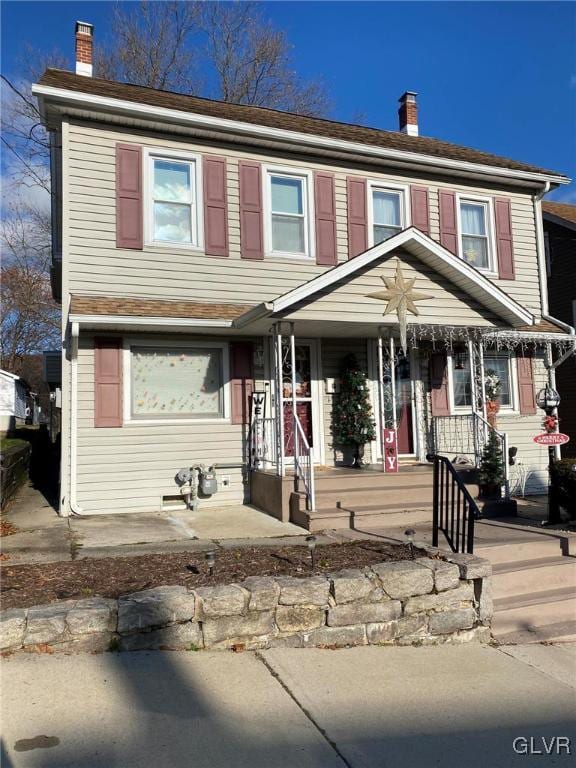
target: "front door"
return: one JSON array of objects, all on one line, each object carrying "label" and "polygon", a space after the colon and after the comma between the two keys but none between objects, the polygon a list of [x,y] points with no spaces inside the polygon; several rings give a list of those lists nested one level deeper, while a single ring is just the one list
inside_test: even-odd
[{"label": "front door", "polygon": [[415,454],[414,445],[413,418],[413,402],[414,398],[413,383],[411,376],[411,369],[410,358],[401,351],[397,354],[395,370],[396,419],[397,426],[398,448],[399,455],[411,455]]},{"label": "front door", "polygon": [[[314,461],[321,461],[319,417],[318,356],[316,341],[297,341],[295,347],[296,369],[296,410],[305,435],[312,450]],[[292,391],[292,376],[290,355],[288,348],[283,356],[284,437],[284,447],[285,455],[288,459],[294,455],[294,449]]]}]

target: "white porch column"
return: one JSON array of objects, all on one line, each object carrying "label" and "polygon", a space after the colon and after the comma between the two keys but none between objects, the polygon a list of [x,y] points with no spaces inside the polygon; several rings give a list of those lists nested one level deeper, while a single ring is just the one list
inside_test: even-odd
[{"label": "white porch column", "polygon": [[296,469],[299,458],[299,443],[297,407],[296,392],[296,357],[295,346],[294,323],[290,322],[290,356],[291,372],[292,418],[293,440],[294,472],[294,490],[298,491],[298,474]]},{"label": "white porch column", "polygon": [[276,390],[275,405],[276,427],[275,431],[277,466],[277,475],[281,476],[285,476],[284,435],[284,409],[283,386],[282,363],[282,332],[281,323],[276,323],[273,328],[274,340],[274,348],[275,382]]}]

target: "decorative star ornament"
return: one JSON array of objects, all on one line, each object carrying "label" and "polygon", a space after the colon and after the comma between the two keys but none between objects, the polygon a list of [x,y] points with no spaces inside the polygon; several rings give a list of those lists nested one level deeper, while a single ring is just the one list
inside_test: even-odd
[{"label": "decorative star ornament", "polygon": [[432,298],[433,296],[414,291],[415,278],[404,279],[399,259],[396,265],[396,278],[381,277],[388,289],[367,295],[366,297],[389,301],[384,311],[384,315],[396,311],[400,328],[400,340],[402,349],[406,352],[407,328],[407,312],[418,316],[419,312],[415,302]]}]

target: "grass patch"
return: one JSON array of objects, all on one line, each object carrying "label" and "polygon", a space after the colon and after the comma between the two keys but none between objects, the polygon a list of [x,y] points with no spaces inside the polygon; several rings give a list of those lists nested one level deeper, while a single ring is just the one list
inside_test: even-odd
[{"label": "grass patch", "polygon": [[4,437],[0,439],[0,451],[4,452],[5,451],[11,448],[18,447],[23,447],[29,445],[28,441],[18,438],[8,438]]}]

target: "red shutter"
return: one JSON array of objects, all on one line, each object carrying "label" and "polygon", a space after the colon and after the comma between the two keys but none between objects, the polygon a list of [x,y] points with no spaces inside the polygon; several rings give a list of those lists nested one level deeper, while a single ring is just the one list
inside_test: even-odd
[{"label": "red shutter", "polygon": [[450,409],[448,385],[447,362],[446,354],[442,353],[432,353],[430,361],[431,410],[433,416],[446,416],[450,415]]},{"label": "red shutter", "polygon": [[262,189],[261,184],[261,165],[254,163],[240,161],[239,168],[240,203],[241,257],[247,259],[264,259],[263,237]]},{"label": "red shutter", "polygon": [[314,177],[315,210],[316,246],[316,264],[332,266],[337,264],[336,237],[335,198],[334,187],[334,175],[327,173],[315,172]]},{"label": "red shutter", "polygon": [[534,386],[532,357],[528,356],[518,355],[516,359],[517,363],[517,373],[519,396],[519,409],[521,414],[530,415],[536,414],[536,407]]},{"label": "red shutter", "polygon": [[513,252],[511,212],[510,200],[502,198],[496,198],[494,202],[495,213],[496,236],[499,278],[509,280],[515,279]]},{"label": "red shutter", "polygon": [[141,147],[134,145],[116,144],[116,244],[118,248],[143,249],[143,225],[142,152]]},{"label": "red shutter", "polygon": [[348,229],[348,248],[349,258],[352,258],[367,250],[368,245],[367,232],[367,212],[366,181],[360,178],[348,177],[347,182]]},{"label": "red shutter", "polygon": [[412,225],[428,236],[430,235],[429,216],[429,197],[427,187],[411,186],[411,221]]},{"label": "red shutter", "polygon": [[231,371],[230,375],[231,399],[231,424],[248,424],[250,417],[250,400],[253,390],[253,345],[249,342],[235,342],[230,345],[230,363]]},{"label": "red shutter", "polygon": [[440,243],[448,250],[454,254],[458,252],[457,244],[458,240],[456,211],[456,201],[454,192],[447,190],[439,190],[440,237]]},{"label": "red shutter", "polygon": [[122,410],[122,340],[118,338],[96,338],[94,343],[95,347],[94,354],[94,427],[121,427],[123,419]]},{"label": "red shutter", "polygon": [[205,254],[225,257],[229,255],[227,205],[227,168],[225,159],[218,157],[204,157],[203,162],[204,224]]}]

